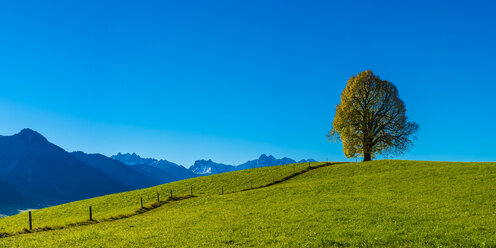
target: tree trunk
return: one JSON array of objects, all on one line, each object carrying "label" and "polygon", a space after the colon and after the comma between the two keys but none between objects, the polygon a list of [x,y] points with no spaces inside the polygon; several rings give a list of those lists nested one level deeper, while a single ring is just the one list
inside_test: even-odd
[{"label": "tree trunk", "polygon": [[368,138],[364,138],[363,141],[363,161],[371,161],[371,155],[373,150],[372,139]]},{"label": "tree trunk", "polygon": [[365,151],[363,159],[364,163],[366,161],[371,161],[371,154],[366,152]]}]

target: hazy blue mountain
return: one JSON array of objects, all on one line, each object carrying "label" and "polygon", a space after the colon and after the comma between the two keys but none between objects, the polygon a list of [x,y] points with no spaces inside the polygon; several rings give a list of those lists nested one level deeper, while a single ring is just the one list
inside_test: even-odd
[{"label": "hazy blue mountain", "polygon": [[316,160],[312,159],[303,159],[297,162],[299,163],[303,163],[314,162],[318,162]]},{"label": "hazy blue mountain", "polygon": [[175,177],[179,180],[195,177],[197,176],[196,174],[184,167],[184,166],[173,163],[166,160],[160,160],[155,164],[150,165],[161,169],[162,169],[168,173]]},{"label": "hazy blue mountain", "polygon": [[23,201],[20,192],[11,185],[7,183],[2,180],[0,180],[0,193],[1,191],[0,198],[0,206],[13,206],[22,207],[23,203]]},{"label": "hazy blue mountain", "polygon": [[170,173],[165,169],[148,165],[144,164],[133,164],[135,165],[130,165],[128,166],[129,168],[145,175],[153,179],[153,180],[158,182],[158,184],[164,184],[166,183],[180,180],[185,178],[179,178],[175,176]]},{"label": "hazy blue mountain", "polygon": [[[295,163],[295,160],[285,157],[278,159],[270,155],[268,156],[263,154],[257,159],[248,161],[237,166],[219,163],[209,160],[202,159],[200,160],[196,160],[194,164],[188,168],[189,170],[182,166],[166,160],[159,160],[152,158],[143,158],[134,153],[119,153],[116,155],[111,156],[111,158],[122,162],[150,177],[158,180],[162,179],[161,183],[162,183],[189,178],[201,175],[208,175],[246,169]],[[150,168],[151,167],[164,169],[172,178],[163,180],[168,176],[166,175],[161,175],[161,171]],[[317,162],[313,159],[303,159],[298,162],[300,163],[311,162]]]},{"label": "hazy blue mountain", "polygon": [[222,173],[236,170],[236,166],[228,165],[220,163],[213,162],[213,161],[209,159],[210,160],[196,160],[194,164],[189,169],[196,174],[201,175],[206,175]]},{"label": "hazy blue mountain", "polygon": [[[182,166],[166,160],[159,160],[151,158],[143,158],[133,152],[132,154],[128,153],[123,154],[119,153],[116,155],[111,156],[111,158],[120,161],[125,164],[130,166],[146,175],[151,175],[149,174],[155,172],[163,174],[164,178],[169,177],[171,179],[162,179],[161,181],[165,183],[166,182],[185,179],[190,178],[197,176],[196,174],[186,168]],[[157,168],[162,170],[154,170],[147,167],[146,166]]]},{"label": "hazy blue mountain", "polygon": [[123,184],[128,186],[132,189],[136,189],[145,188],[161,184],[162,182],[157,180],[142,173],[138,170],[133,169],[121,162],[105,156],[100,154],[87,154],[80,151],[70,153],[74,156],[74,157],[87,164],[99,170],[105,174],[111,177],[115,180]]},{"label": "hazy blue mountain", "polygon": [[[244,163],[237,166],[223,164],[214,162],[211,160],[197,160],[189,169],[193,172],[199,175],[208,175],[221,173],[239,170],[270,166],[273,166],[287,164],[296,163],[296,161],[292,159],[286,157],[279,159],[277,159],[271,155],[269,156],[263,154],[257,159],[248,161]],[[304,159],[299,162],[314,162],[316,161],[312,159]]]},{"label": "hazy blue mountain", "polygon": [[[61,148],[49,142],[41,134],[29,129],[24,129],[20,133],[10,136],[0,136],[0,180],[14,188],[21,196],[23,203],[26,207],[36,207],[42,205],[47,205],[58,204],[102,195],[129,190],[129,187],[122,184],[98,170],[82,162]],[[7,191],[15,197],[16,193],[11,189]]]},{"label": "hazy blue mountain", "polygon": [[114,155],[111,156],[111,158],[119,161],[127,165],[143,164],[148,165],[156,164],[158,161],[157,159],[149,158],[143,158],[138,155],[135,153],[129,154],[131,153],[124,153],[124,154],[119,152],[118,154]]},{"label": "hazy blue mountain", "polygon": [[9,215],[17,214],[19,209],[23,209],[27,207],[22,198],[20,192],[11,185],[1,180],[0,181],[0,218]]},{"label": "hazy blue mountain", "polygon": [[258,159],[252,160],[237,166],[236,169],[239,170],[255,168],[261,167],[272,166],[287,164],[296,163],[296,161],[292,159],[284,157],[285,158],[277,159],[271,155],[269,156],[262,154]]}]

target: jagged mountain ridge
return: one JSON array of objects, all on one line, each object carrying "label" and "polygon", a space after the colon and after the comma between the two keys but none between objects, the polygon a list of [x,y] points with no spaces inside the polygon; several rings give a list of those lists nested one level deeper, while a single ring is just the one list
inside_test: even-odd
[{"label": "jagged mountain ridge", "polygon": [[[263,154],[257,159],[248,161],[242,164],[236,166],[213,162],[212,160],[197,160],[189,169],[193,172],[197,174],[204,175],[208,175],[240,170],[255,168],[280,165],[287,164],[296,163],[296,161],[292,159],[285,157],[278,159],[271,155],[268,156]],[[317,162],[313,159],[304,159],[299,161],[299,163],[312,162]]]},{"label": "jagged mountain ridge", "polygon": [[[239,165],[232,165],[214,162],[210,159],[206,160],[206,159],[197,160],[187,169],[182,166],[166,160],[159,160],[152,158],[143,158],[135,153],[119,153],[110,157],[133,167],[134,166],[139,165],[143,167],[150,166],[169,169],[169,170],[181,168],[181,174],[184,170],[188,170],[190,174],[186,174],[183,179],[189,178],[200,175],[207,175],[216,174],[239,170],[255,168],[269,166],[273,166],[285,164],[296,163],[296,161],[290,158],[285,157],[278,159],[271,155],[262,154],[258,159],[251,160]],[[297,163],[315,162],[317,161],[313,159],[303,159]],[[170,174],[176,175],[174,172]]]},{"label": "jagged mountain ridge", "polygon": [[196,174],[202,175],[206,175],[222,173],[236,170],[236,167],[232,165],[228,165],[220,163],[213,162],[210,158],[209,160],[196,160],[195,163],[188,169],[190,170]]},{"label": "jagged mountain ridge", "polygon": [[134,169],[117,160],[112,159],[100,154],[87,154],[78,150],[77,152],[72,152],[71,154],[78,159],[110,176],[115,180],[123,184],[128,186],[132,189],[138,189],[150,187],[157,185],[162,183],[162,181],[157,180]]},{"label": "jagged mountain ridge", "polygon": [[[143,158],[135,153],[126,153],[124,154],[119,152],[119,153],[110,157],[111,158],[119,161],[147,175],[156,175],[156,173],[162,174],[161,177],[170,177],[176,180],[180,180],[190,178],[197,176],[197,175],[183,166],[177,164],[166,160],[160,160],[152,158]],[[158,168],[156,169],[148,168],[150,167]],[[162,173],[168,174],[166,175]]]},{"label": "jagged mountain ridge", "polygon": [[296,163],[296,161],[292,159],[285,157],[278,159],[271,155],[268,156],[264,154],[262,154],[258,159],[252,160],[249,161],[239,165],[235,168],[238,170],[256,168],[268,166],[272,166],[286,164]]}]

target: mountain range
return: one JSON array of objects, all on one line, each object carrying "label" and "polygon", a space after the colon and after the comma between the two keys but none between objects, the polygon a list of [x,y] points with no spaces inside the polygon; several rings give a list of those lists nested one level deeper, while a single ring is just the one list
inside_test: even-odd
[{"label": "mountain range", "polygon": [[[113,159],[119,161],[138,171],[147,175],[151,177],[155,177],[162,183],[190,178],[197,176],[195,173],[182,166],[166,160],[159,160],[152,158],[142,158],[134,153],[127,153],[125,154],[119,153],[110,157]],[[164,180],[166,178],[170,178],[170,180]]]},{"label": "mountain range", "polygon": [[[110,157],[99,154],[87,154],[81,151],[69,152],[50,142],[39,133],[30,129],[24,129],[17,134],[10,136],[0,136],[0,215],[7,215],[16,214],[19,209],[37,208],[109,194],[148,187],[198,176],[221,173],[238,170],[291,163],[296,162],[288,158],[277,159],[272,156],[262,155],[258,158],[236,166],[217,163],[210,160],[197,160],[189,169],[170,161],[151,158],[142,158],[134,153],[119,153]],[[304,162],[316,160],[301,160]]]},{"label": "mountain range", "polygon": [[[196,174],[201,175],[208,175],[240,170],[262,167],[271,166],[281,165],[286,164],[297,163],[295,160],[288,158],[284,157],[280,159],[275,158],[271,155],[268,156],[263,154],[257,159],[248,161],[242,164],[234,166],[235,165],[228,165],[220,163],[213,162],[212,160],[197,160],[189,169]],[[304,159],[297,162],[299,163],[312,162],[317,162],[313,159]]]},{"label": "mountain range", "polygon": [[[34,208],[49,205],[53,205],[108,194],[130,190],[130,186],[121,183],[99,170],[79,160],[61,148],[49,142],[41,134],[29,129],[24,129],[20,133],[10,136],[0,136],[0,178],[2,190],[2,200],[0,204],[2,208]],[[4,195],[8,195],[9,203],[3,200]]]}]

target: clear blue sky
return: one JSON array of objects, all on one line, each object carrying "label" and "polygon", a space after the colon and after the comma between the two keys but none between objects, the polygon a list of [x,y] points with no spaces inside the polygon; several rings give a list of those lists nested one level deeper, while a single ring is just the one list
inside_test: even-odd
[{"label": "clear blue sky", "polygon": [[135,152],[146,157],[162,158],[189,166],[197,159],[204,158],[226,163],[237,164],[256,157],[263,153],[300,159],[310,157],[320,160],[345,160],[340,143],[329,143],[324,136],[331,127],[336,105],[349,77],[367,69],[396,84],[407,107],[407,116],[421,126],[415,147],[400,159],[470,161],[496,161],[496,105],[495,101],[496,81],[496,6],[489,1],[374,1],[262,1],[50,1],[1,1],[0,9],[0,134],[11,135],[26,127],[36,130],[64,149],[111,155],[120,152]]}]

